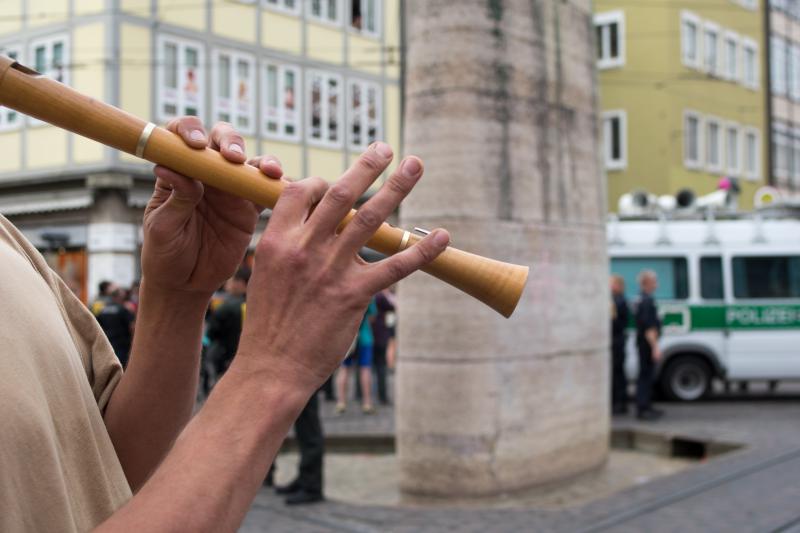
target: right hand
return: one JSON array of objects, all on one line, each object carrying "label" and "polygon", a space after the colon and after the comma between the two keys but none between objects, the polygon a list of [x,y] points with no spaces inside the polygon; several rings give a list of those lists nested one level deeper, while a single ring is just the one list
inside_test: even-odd
[{"label": "right hand", "polygon": [[652,348],[652,355],[653,361],[657,363],[658,362],[660,361],[662,356],[660,348],[658,344],[656,343]]},{"label": "right hand", "polygon": [[320,178],[312,178],[289,184],[282,193],[267,227],[256,248],[255,262],[247,293],[247,312],[238,353],[230,370],[275,376],[311,393],[319,387],[341,363],[356,333],[365,311],[373,295],[431,262],[448,246],[449,236],[445,230],[436,230],[412,247],[377,263],[369,264],[358,258],[357,253],[415,185],[423,173],[422,162],[416,157],[407,157],[380,190],[359,209],[358,213],[340,234],[336,233],[337,226],[358,199],[382,173],[392,160],[392,149],[384,143],[374,143],[332,187]]}]

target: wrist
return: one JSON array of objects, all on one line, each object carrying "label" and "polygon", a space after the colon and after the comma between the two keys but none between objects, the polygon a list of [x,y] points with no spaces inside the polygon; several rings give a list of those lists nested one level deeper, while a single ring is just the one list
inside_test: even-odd
[{"label": "wrist", "polygon": [[140,291],[140,306],[143,302],[149,305],[156,305],[162,308],[170,308],[176,311],[184,312],[191,309],[202,309],[204,314],[214,291],[194,291],[184,290],[167,287],[150,282],[147,277],[143,277],[141,282]]},{"label": "wrist", "polygon": [[288,375],[275,368],[271,369],[261,365],[255,365],[245,354],[237,353],[222,380],[231,388],[254,395],[259,401],[268,403],[272,406],[280,406],[281,409],[294,414],[293,420],[305,406],[311,395],[315,393],[318,387],[313,385],[309,380],[301,379],[297,376]]}]

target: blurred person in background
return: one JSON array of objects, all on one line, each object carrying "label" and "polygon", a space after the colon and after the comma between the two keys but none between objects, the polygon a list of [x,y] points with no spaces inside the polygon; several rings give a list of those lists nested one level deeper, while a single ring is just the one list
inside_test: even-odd
[{"label": "blurred person in background", "polygon": [[627,413],[627,382],[625,374],[626,344],[626,330],[630,317],[629,307],[624,293],[625,289],[623,277],[613,274],[610,279],[611,299],[611,342],[612,376],[612,413],[618,415]]},{"label": "blurred person in background", "polygon": [[126,306],[126,291],[112,284],[108,300],[96,316],[97,320],[110,343],[123,368],[127,367],[133,336],[135,316]]},{"label": "blurred person in background", "polygon": [[223,375],[229,366],[237,350],[242,329],[245,312],[245,302],[247,287],[251,272],[249,268],[241,265],[232,278],[227,281],[225,285],[226,296],[222,302],[211,314],[206,332],[209,342],[208,356],[214,366],[217,380]]},{"label": "blurred person in background", "polygon": [[639,373],[637,381],[636,401],[637,405],[637,418],[644,420],[658,420],[664,413],[652,407],[652,393],[654,373],[654,369],[661,356],[658,341],[661,334],[661,324],[654,295],[658,282],[656,273],[651,270],[645,270],[639,274],[638,279],[640,290],[640,294],[635,306],[635,316],[637,337],[636,339],[639,363]]},{"label": "blurred person in background", "polygon": [[114,288],[114,284],[110,281],[104,280],[98,283],[98,292],[94,300],[90,305],[90,310],[96,317],[103,308],[110,300],[110,293]]},{"label": "blurred person in background", "polygon": [[361,321],[357,336],[355,352],[345,359],[336,377],[337,393],[337,399],[336,412],[340,414],[346,410],[346,405],[348,378],[354,372],[353,368],[356,363],[359,369],[360,386],[362,406],[362,411],[365,415],[374,413],[374,407],[372,403],[371,382],[371,369],[373,356],[374,340],[371,324],[377,314],[377,308],[373,297]]},{"label": "blurred person in background", "polygon": [[387,349],[393,334],[391,325],[387,322],[387,318],[391,319],[391,315],[395,310],[395,297],[391,290],[387,288],[377,294],[375,298],[377,313],[373,322],[372,327],[374,340],[373,363],[376,379],[378,402],[383,405],[389,405],[386,382],[387,378]]}]

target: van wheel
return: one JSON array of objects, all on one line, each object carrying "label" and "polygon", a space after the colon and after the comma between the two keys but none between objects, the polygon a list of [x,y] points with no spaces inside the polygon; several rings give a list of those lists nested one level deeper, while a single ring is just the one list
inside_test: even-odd
[{"label": "van wheel", "polygon": [[696,401],[706,396],[710,391],[712,373],[708,363],[696,356],[683,355],[673,358],[662,373],[660,381],[661,387],[668,399],[683,401]]}]

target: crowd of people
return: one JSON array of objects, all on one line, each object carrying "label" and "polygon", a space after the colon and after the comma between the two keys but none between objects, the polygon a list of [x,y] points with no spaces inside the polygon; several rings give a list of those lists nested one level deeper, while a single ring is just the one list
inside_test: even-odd
[{"label": "crowd of people", "polygon": [[[394,367],[395,352],[395,296],[392,289],[383,289],[373,298],[362,320],[358,332],[340,368],[321,389],[326,400],[336,402],[336,413],[341,414],[347,410],[348,385],[352,379],[355,400],[361,403],[361,412],[368,415],[374,413],[373,391],[381,405],[390,405],[390,400],[387,388],[387,372]],[[202,341],[199,401],[203,401],[230,366],[236,353],[246,314],[246,294],[251,272],[248,266],[241,266],[210,301],[206,315],[204,335]],[[324,440],[319,411],[319,400],[315,393],[293,425],[301,457],[297,475],[293,481],[284,486],[274,487],[277,493],[285,496],[287,505],[322,502]],[[127,289],[109,281],[102,281],[98,287],[98,296],[90,303],[90,308],[110,342],[123,367],[127,366],[135,325],[138,302],[138,281]],[[274,478],[274,465],[267,475],[264,484],[272,487]]]}]

